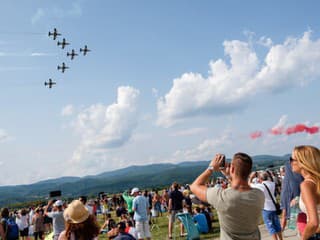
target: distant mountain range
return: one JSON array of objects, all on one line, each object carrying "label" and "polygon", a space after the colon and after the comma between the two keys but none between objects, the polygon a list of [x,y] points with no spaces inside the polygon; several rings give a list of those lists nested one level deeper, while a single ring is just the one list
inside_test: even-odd
[{"label": "distant mountain range", "polygon": [[[191,183],[208,165],[210,161],[198,161],[196,162],[184,162],[177,164],[164,163],[162,164],[154,164],[142,166],[132,166],[125,168],[92,176],[78,177],[63,177],[55,179],[47,180],[28,185],[6,186],[0,187],[0,205],[1,207],[18,203],[37,201],[48,197],[48,192],[61,189],[63,198],[74,198],[83,195],[97,196],[99,192],[112,193],[118,193],[136,186],[142,189],[147,188],[161,188],[166,187],[175,181],[182,184]],[[288,159],[289,155],[282,156],[260,155],[253,157],[254,165],[254,169],[263,169],[283,165],[284,161]]]}]

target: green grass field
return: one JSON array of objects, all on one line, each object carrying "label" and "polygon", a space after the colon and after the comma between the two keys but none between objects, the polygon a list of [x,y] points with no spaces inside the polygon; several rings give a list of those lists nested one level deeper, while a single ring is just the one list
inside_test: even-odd
[{"label": "green grass field", "polygon": [[[150,226],[151,229],[152,239],[157,240],[164,240],[168,239],[168,220],[167,213],[163,213],[163,215],[156,218],[153,218],[153,222],[154,224]],[[217,216],[214,210],[214,218],[213,227],[212,231],[207,234],[203,234],[201,235],[201,239],[214,239],[214,238],[219,236],[219,225]],[[173,239],[186,239],[186,237],[180,237],[179,223],[180,222],[176,221],[173,231]],[[100,240],[106,240],[108,239],[106,235],[104,234],[100,234],[99,239]],[[101,216],[98,217],[98,221],[101,225],[103,224],[103,220]],[[115,217],[113,212],[112,216],[117,222],[117,217]]]}]

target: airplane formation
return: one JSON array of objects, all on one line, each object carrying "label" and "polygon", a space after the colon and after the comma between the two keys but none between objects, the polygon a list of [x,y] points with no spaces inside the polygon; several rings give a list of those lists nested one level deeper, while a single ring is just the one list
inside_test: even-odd
[{"label": "airplane formation", "polygon": [[[53,40],[56,40],[58,36],[62,36],[61,35],[55,27],[51,33],[49,30],[48,36],[51,37],[52,35]],[[61,50],[62,49],[66,48],[64,47],[71,44],[67,42],[65,38],[63,38],[62,41],[57,41],[57,46],[61,46]],[[64,61],[62,64],[57,66],[57,70],[60,71],[60,69],[63,74],[67,68],[68,70],[69,68]],[[71,52],[67,52],[67,57],[70,57],[71,61],[72,60],[79,54],[73,49],[72,48]],[[43,84],[48,87],[50,89],[54,86],[52,85],[56,85],[58,83],[54,82],[51,78]],[[88,52],[92,51],[89,49],[88,48],[86,44],[83,49],[81,47],[79,52],[83,54],[83,56],[86,56]]]}]

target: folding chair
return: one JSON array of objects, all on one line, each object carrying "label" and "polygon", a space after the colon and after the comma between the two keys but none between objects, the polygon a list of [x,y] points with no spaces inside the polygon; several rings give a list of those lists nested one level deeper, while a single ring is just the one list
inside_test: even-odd
[{"label": "folding chair", "polygon": [[176,216],[182,223],[187,232],[186,240],[200,240],[200,235],[198,230],[193,220],[191,215],[188,213],[180,213],[176,214]]}]

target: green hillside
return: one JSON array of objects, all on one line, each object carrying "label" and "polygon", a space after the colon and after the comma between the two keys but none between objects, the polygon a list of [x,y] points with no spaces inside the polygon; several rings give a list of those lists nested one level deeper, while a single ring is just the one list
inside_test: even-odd
[{"label": "green hillside", "polygon": [[[143,166],[133,166],[111,172],[107,172],[93,176],[80,177],[64,177],[56,179],[48,180],[28,185],[8,186],[0,187],[0,206],[10,205],[23,202],[36,201],[40,199],[45,199],[50,191],[57,190],[61,190],[64,198],[71,198],[83,195],[90,195],[97,196],[98,192],[117,193],[136,186],[140,188],[159,188],[168,186],[174,181],[185,184],[190,183],[208,166],[209,161],[201,161],[199,162],[186,162],[178,164],[155,164]],[[253,157],[254,161],[254,169],[263,169],[274,166],[281,166],[288,156],[281,157],[264,155]]]}]

